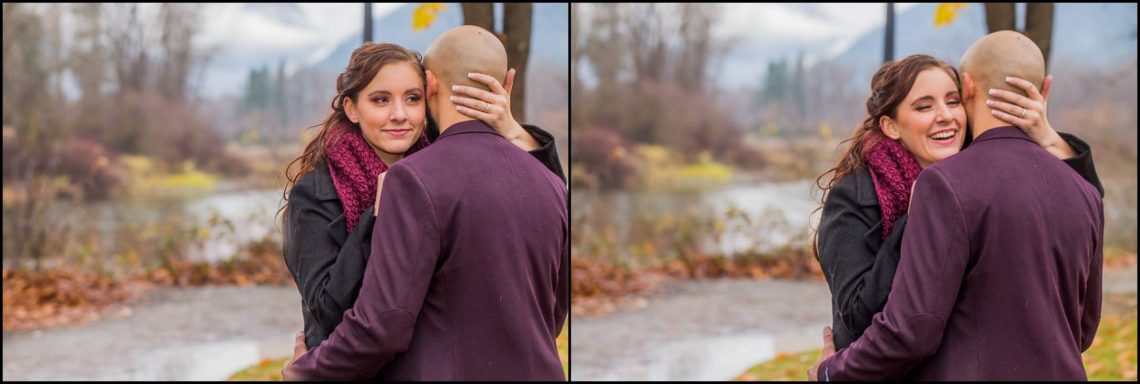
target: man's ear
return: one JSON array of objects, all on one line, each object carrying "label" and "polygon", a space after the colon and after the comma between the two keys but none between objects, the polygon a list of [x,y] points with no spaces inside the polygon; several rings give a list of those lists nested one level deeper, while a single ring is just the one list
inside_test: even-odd
[{"label": "man's ear", "polygon": [[425,70],[426,78],[427,95],[429,98],[435,95],[438,91],[438,79],[434,75],[431,70]]},{"label": "man's ear", "polygon": [[884,135],[894,140],[898,140],[901,136],[899,129],[893,120],[888,116],[884,115],[880,117],[879,124]]},{"label": "man's ear", "polygon": [[964,103],[972,99],[975,95],[974,83],[970,75],[966,72],[962,72],[962,99],[963,103]]}]

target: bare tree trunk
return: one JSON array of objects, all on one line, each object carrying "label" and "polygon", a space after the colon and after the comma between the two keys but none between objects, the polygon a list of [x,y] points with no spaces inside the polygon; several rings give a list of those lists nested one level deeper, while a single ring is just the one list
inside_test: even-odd
[{"label": "bare tree trunk", "polygon": [[[580,99],[582,90],[578,74],[578,65],[581,55],[581,51],[579,48],[578,35],[580,27],[579,24],[578,7],[578,3],[570,3],[570,63],[571,67],[570,80],[571,97],[570,98],[571,104],[576,98]],[[577,108],[570,108],[570,113],[571,121],[576,121],[580,116],[581,107]]]},{"label": "bare tree trunk", "polygon": [[987,34],[1003,30],[1016,30],[1015,7],[1014,3],[986,3],[985,8],[986,24],[988,28]]},{"label": "bare tree trunk", "polygon": [[463,25],[473,25],[481,27],[491,32],[495,32],[494,24],[493,7],[491,3],[461,3],[464,18]]},{"label": "bare tree trunk", "polygon": [[1046,72],[1048,72],[1048,66],[1051,48],[1051,38],[1053,27],[1053,23],[1054,3],[1031,3],[1027,4],[1026,25],[1026,34],[1032,41],[1038,45],[1042,52],[1046,65]]},{"label": "bare tree trunk", "polygon": [[894,25],[894,3],[887,3],[886,12],[887,10],[886,19],[885,35],[884,58],[884,63],[887,62],[892,61],[894,56],[894,42],[895,38]]},{"label": "bare tree trunk", "polygon": [[516,69],[516,73],[511,96],[511,113],[516,121],[526,121],[526,76],[532,27],[533,7],[531,3],[510,3],[504,5],[504,21],[502,38],[506,48],[509,66]]},{"label": "bare tree trunk", "polygon": [[363,43],[367,43],[373,41],[372,22],[372,2],[366,2],[364,9]]}]

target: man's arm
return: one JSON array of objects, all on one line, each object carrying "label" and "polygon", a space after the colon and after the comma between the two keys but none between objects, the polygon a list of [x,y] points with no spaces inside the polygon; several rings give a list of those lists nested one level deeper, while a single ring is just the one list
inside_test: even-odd
[{"label": "man's arm", "polygon": [[398,354],[406,350],[411,340],[416,320],[426,295],[440,250],[440,236],[435,213],[427,192],[417,176],[408,168],[398,163],[386,173],[380,205],[385,208],[376,222],[373,234],[372,255],[368,260],[360,293],[353,307],[345,312],[343,321],[324,343],[298,358],[286,369],[291,379],[318,380],[358,380],[372,377]]},{"label": "man's arm", "polygon": [[[570,297],[570,256],[569,247],[570,239],[567,233],[564,238],[564,244],[561,256],[560,265],[555,288],[556,297],[555,316],[556,321],[555,336],[562,330],[569,312],[571,295]],[[566,233],[566,228],[563,233]]]},{"label": "man's arm", "polygon": [[921,173],[917,181],[902,246],[903,251],[890,295],[883,311],[873,317],[872,324],[858,340],[832,357],[821,362],[818,375],[825,380],[852,380],[865,381],[903,378],[915,364],[937,351],[942,339],[948,317],[954,306],[969,258],[969,247],[965,221],[956,195],[937,169],[929,169]]},{"label": "man's arm", "polygon": [[1090,260],[1089,273],[1082,302],[1082,312],[1081,327],[1082,331],[1081,344],[1081,352],[1087,351],[1093,341],[1100,322],[1102,306],[1102,297],[1103,241],[1103,205],[1100,205],[1099,220],[1100,227],[1098,229],[1095,249]]}]

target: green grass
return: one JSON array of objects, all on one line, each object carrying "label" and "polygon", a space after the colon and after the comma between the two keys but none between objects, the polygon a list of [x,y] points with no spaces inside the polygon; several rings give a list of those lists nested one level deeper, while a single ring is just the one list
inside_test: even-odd
[{"label": "green grass", "polygon": [[[228,381],[281,381],[281,377],[280,373],[285,363],[292,357],[285,357],[276,359],[263,359],[258,364],[240,371],[231,376]],[[564,369],[564,373],[568,375],[568,328],[564,328],[563,331],[557,339],[557,344],[559,355]]]},{"label": "green grass", "polygon": [[280,373],[285,363],[292,357],[284,357],[277,359],[263,359],[258,364],[238,372],[231,376],[228,380],[231,381],[282,381]]},{"label": "green grass", "polygon": [[[1129,295],[1109,295],[1105,297],[1106,309],[1109,305],[1120,306],[1115,310],[1108,310],[1104,313],[1092,346],[1084,355],[1084,364],[1090,381],[1137,381],[1137,329],[1136,294]],[[783,381],[800,380],[807,381],[807,370],[819,359],[820,349],[807,352],[792,354],[781,354],[770,360],[756,365],[735,378],[736,380],[753,381]]]}]

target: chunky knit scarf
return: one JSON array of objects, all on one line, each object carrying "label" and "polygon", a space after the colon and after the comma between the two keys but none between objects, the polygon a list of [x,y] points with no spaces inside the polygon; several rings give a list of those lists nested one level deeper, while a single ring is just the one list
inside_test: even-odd
[{"label": "chunky knit scarf", "polygon": [[[380,173],[387,171],[388,167],[380,159],[358,130],[348,123],[342,123],[333,126],[329,136],[330,146],[327,151],[328,163],[334,186],[344,209],[347,233],[352,233],[362,213],[374,204],[377,187],[377,178]],[[429,142],[422,133],[420,139],[405,153],[409,155],[427,146]]]},{"label": "chunky knit scarf", "polygon": [[911,187],[922,168],[912,154],[900,145],[898,141],[883,136],[879,133],[874,133],[880,136],[864,155],[865,160],[871,173],[877,196],[882,211],[883,229],[882,237],[885,239],[890,232],[894,223],[898,218],[907,213],[909,202]]}]

